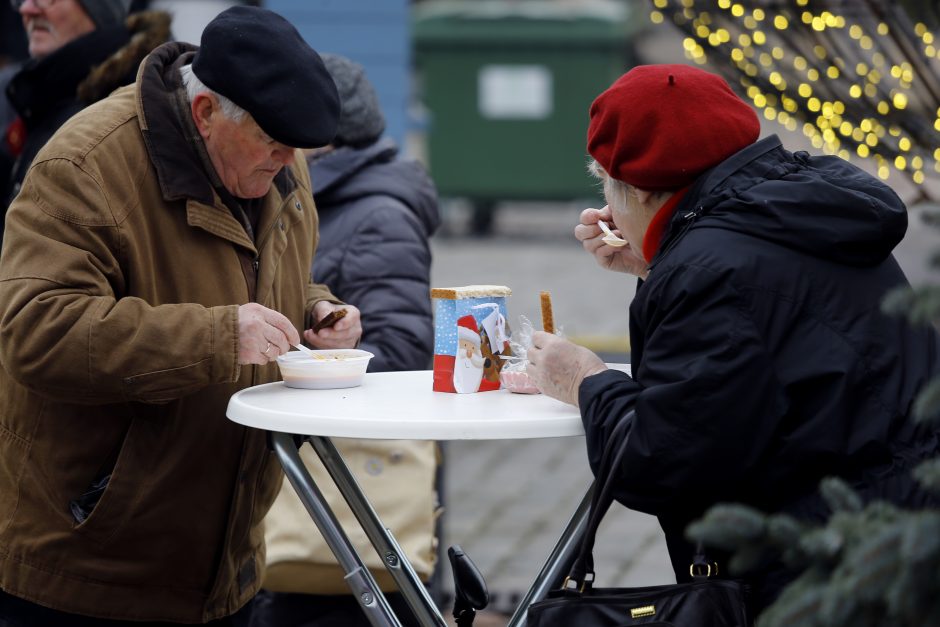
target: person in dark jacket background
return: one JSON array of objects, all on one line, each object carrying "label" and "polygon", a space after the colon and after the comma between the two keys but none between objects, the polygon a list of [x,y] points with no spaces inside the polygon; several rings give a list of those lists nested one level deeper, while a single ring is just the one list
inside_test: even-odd
[{"label": "person in dark jacket background", "polygon": [[20,189],[27,170],[40,149],[66,120],[87,106],[104,98],[116,88],[133,82],[141,61],[153,49],[169,40],[171,19],[168,13],[156,11],[127,15],[130,0],[57,0],[53,1],[15,0],[28,37],[30,58],[10,81],[4,95],[18,115],[3,129],[5,142],[15,161],[0,174],[0,241],[3,233],[3,218],[9,205]]},{"label": "person in dark jacket background", "polygon": [[324,54],[324,62],[337,83],[343,106],[337,137],[331,145],[313,152],[307,159],[320,219],[321,246],[318,250],[314,281],[329,285],[338,297],[359,307],[364,325],[360,348],[374,353],[368,371],[416,370],[428,368],[433,355],[433,319],[429,294],[431,254],[428,240],[441,224],[436,189],[422,165],[415,161],[399,159],[395,141],[382,135],[386,125],[375,93],[360,65],[337,54]]},{"label": "person in dark jacket background", "polygon": [[[6,141],[5,132],[16,116],[15,112],[5,95],[6,86],[19,69],[28,56],[26,36],[19,13],[12,6],[5,3],[0,3],[0,189],[5,182],[15,160]],[[0,234],[2,234],[2,226],[0,226]]]},{"label": "person in dark jacket background", "polygon": [[[417,162],[399,159],[395,141],[382,135],[386,124],[375,92],[360,64],[336,54],[322,54],[323,62],[336,84],[342,102],[337,136],[329,146],[308,151],[308,163],[319,219],[320,239],[313,271],[315,281],[327,285],[338,298],[360,309],[363,332],[359,347],[374,354],[369,366],[370,372],[429,369],[433,356],[433,322],[430,295],[430,238],[440,224],[436,190],[424,168]],[[254,601],[252,627],[319,627],[369,625],[367,618],[344,580],[344,574],[287,480],[265,520],[267,563],[262,590]],[[438,454],[434,441],[337,440],[338,448],[385,524],[391,528],[416,572],[426,581],[433,571],[436,554],[435,522],[438,508],[435,483]],[[399,617],[412,616],[399,592],[349,510],[337,507],[339,519],[383,590]],[[310,447],[303,447],[299,452],[329,502],[340,503],[342,498]]]},{"label": "person in dark jacket background", "polygon": [[[938,373],[938,335],[932,328],[918,328],[879,309],[884,294],[908,282],[892,254],[907,228],[906,206],[888,186],[840,158],[787,152],[775,135],[760,140],[757,114],[719,77],[686,65],[634,67],[597,98],[591,107],[588,146],[609,205],[583,211],[575,235],[603,267],[642,277],[630,309],[632,376],[606,368],[597,355],[555,336],[536,332],[528,370],[544,393],[581,407],[590,464],[595,471],[615,426],[626,419],[632,422],[612,437],[626,438],[616,498],[627,507],[659,516],[678,581],[688,581],[693,550],[683,535],[685,527],[714,503],[731,500],[817,522],[828,514],[816,491],[824,476],[843,476],[867,499],[884,499],[910,507],[931,504],[909,475],[916,463],[938,451],[938,432],[908,420],[914,400],[922,386]],[[755,613],[772,602],[793,575],[770,564],[763,572],[748,575]],[[619,248],[604,242],[598,220],[612,220],[627,243]]]}]

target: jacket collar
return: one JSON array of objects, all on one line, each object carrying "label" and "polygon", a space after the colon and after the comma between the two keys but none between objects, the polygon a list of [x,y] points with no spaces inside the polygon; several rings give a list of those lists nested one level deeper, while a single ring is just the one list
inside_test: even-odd
[{"label": "jacket collar", "polygon": [[308,167],[316,195],[329,193],[335,185],[341,184],[351,175],[358,171],[370,162],[381,159],[390,160],[397,154],[398,150],[394,140],[386,137],[364,148],[354,148],[346,146],[338,147],[332,151],[308,161]]},{"label": "jacket collar", "polygon": [[214,196],[211,183],[207,177],[194,145],[198,138],[187,133],[179,114],[183,94],[179,68],[190,62],[197,48],[189,44],[173,42],[159,47],[144,60],[139,73],[137,84],[137,103],[141,129],[151,161],[155,168],[163,197],[167,202],[191,198],[208,205],[213,204]]},{"label": "jacket collar", "polygon": [[697,178],[673,208],[672,215],[655,255],[650,261],[650,270],[671,249],[700,215],[708,212],[711,208],[735,194],[735,190],[727,187],[721,188],[727,179],[767,153],[782,148],[782,144],[776,135],[771,135],[741,150]]},{"label": "jacket collar", "polygon": [[702,197],[711,195],[726,179],[763,155],[767,153],[782,147],[781,140],[775,135],[771,135],[739,151],[704,174],[700,179],[702,183],[696,196]]},{"label": "jacket collar", "polygon": [[687,186],[678,190],[659,208],[651,221],[643,238],[642,245],[642,253],[645,260],[649,263],[655,256],[659,250],[663,236],[680,202],[688,191],[689,187]]}]

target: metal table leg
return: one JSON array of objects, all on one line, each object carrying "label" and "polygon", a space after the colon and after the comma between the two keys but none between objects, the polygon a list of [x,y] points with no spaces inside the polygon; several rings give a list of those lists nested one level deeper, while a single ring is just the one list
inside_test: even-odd
[{"label": "metal table leg", "polygon": [[[391,610],[371,574],[364,565],[323,498],[300,458],[293,437],[288,434],[271,432],[272,443],[288,478],[347,575],[347,580],[372,625],[400,627],[400,623]],[[327,437],[309,436],[309,441],[382,559],[422,627],[446,627],[446,623],[389,530],[384,527],[332,442]],[[506,627],[519,627],[525,624],[529,605],[547,596],[548,591],[560,587],[580,547],[578,541],[588,520],[593,484],[586,493],[535,580],[508,623]]]},{"label": "metal table leg", "polygon": [[364,565],[332,512],[327,506],[324,498],[300,458],[293,437],[287,433],[270,432],[270,441],[288,479],[316,524],[320,532],[346,574],[346,580],[364,612],[373,627],[401,627],[401,623],[394,614],[371,574]]},{"label": "metal table leg", "polygon": [[382,523],[361,490],[353,475],[330,439],[319,436],[310,436],[308,439],[381,558],[384,565],[393,578],[419,623],[424,627],[446,627],[446,623],[392,534]]},{"label": "metal table leg", "polygon": [[526,595],[520,602],[506,627],[516,627],[525,625],[529,606],[533,603],[544,598],[550,589],[559,589],[568,573],[580,548],[579,540],[582,535],[587,522],[594,484],[592,484],[569,521],[554,548]]}]

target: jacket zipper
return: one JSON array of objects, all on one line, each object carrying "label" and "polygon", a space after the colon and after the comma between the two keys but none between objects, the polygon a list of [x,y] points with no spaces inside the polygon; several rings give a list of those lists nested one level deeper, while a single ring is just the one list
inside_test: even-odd
[{"label": "jacket zipper", "polygon": [[261,252],[264,243],[274,229],[279,225],[283,223],[282,217],[287,200],[286,198],[278,210],[273,222],[263,234],[256,244],[256,254],[251,263],[253,269],[255,273],[256,295],[257,293],[257,281],[260,273],[261,257]]},{"label": "jacket zipper", "polygon": [[283,202],[277,213],[275,219],[265,232],[262,235],[256,244],[256,248],[258,252],[253,263],[256,267],[260,267],[260,253],[264,243],[271,233],[278,225],[282,224],[282,216],[284,212],[284,204]]},{"label": "jacket zipper", "polygon": [[[256,253],[251,263],[255,276],[254,284],[255,288],[253,298],[257,298],[261,259],[261,252],[264,243],[276,227],[283,224],[283,216],[286,198],[278,210],[278,211],[271,225],[256,242]],[[250,511],[254,509],[254,502],[252,496],[257,493],[262,474],[258,471],[255,482],[254,490],[245,489],[243,494]],[[246,429],[243,439],[242,461],[239,468],[240,473],[249,474],[245,467],[247,456],[246,451],[250,430]],[[245,546],[250,529],[246,527],[239,541],[238,546]],[[259,384],[260,368],[255,368],[252,377],[252,385]],[[235,574],[235,579],[237,579],[244,564],[236,565]],[[235,547],[235,540],[233,532],[227,539],[231,546]],[[214,587],[219,588],[218,577]],[[263,460],[258,469],[263,467]]]},{"label": "jacket zipper", "polygon": [[704,206],[700,205],[682,216],[683,223],[678,233],[668,241],[667,245],[659,254],[654,262],[649,266],[647,271],[651,272],[655,266],[659,264],[662,259],[666,256],[691,227],[694,222],[704,210]]}]

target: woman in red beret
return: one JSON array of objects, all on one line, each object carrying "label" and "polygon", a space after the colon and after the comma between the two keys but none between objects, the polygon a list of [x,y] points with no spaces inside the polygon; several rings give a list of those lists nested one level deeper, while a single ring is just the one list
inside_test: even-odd
[{"label": "woman in red beret", "polygon": [[[537,332],[529,371],[544,393],[580,407],[594,471],[610,438],[627,438],[616,498],[630,508],[659,516],[678,581],[688,581],[693,548],[684,537],[685,526],[717,502],[744,502],[768,512],[784,512],[809,521],[821,521],[829,514],[816,489],[822,477],[841,476],[866,500],[881,499],[915,507],[936,503],[910,477],[913,466],[938,452],[938,431],[908,419],[913,402],[925,383],[938,374],[938,333],[883,313],[879,305],[887,292],[908,282],[891,253],[907,229],[906,207],[891,188],[842,159],[787,152],[775,135],[759,140],[758,116],[719,77],[690,66],[662,65],[635,67],[599,96],[591,106],[588,145],[609,206],[584,211],[574,234],[603,267],[641,277],[630,311],[632,376],[607,368],[595,354],[556,336]],[[748,575],[755,613],[773,601],[794,574],[770,563],[757,574]],[[613,221],[628,244],[617,248],[602,241],[598,220]],[[629,428],[613,430],[624,419]]]}]

